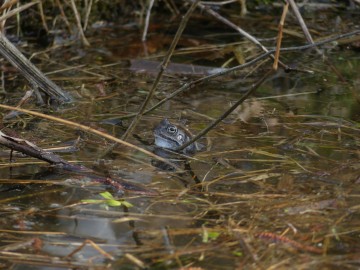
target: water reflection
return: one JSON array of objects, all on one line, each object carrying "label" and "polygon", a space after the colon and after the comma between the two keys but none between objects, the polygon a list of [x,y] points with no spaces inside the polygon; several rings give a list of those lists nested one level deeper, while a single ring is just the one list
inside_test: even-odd
[{"label": "water reflection", "polygon": [[[352,247],[344,251],[359,248],[350,236],[356,237],[359,183],[359,128],[359,107],[349,86],[335,80],[324,64],[310,55],[311,62],[299,63],[317,71],[313,75],[279,73],[265,83],[254,97],[245,103],[227,119],[207,135],[207,149],[189,158],[158,148],[145,145],[131,137],[131,142],[151,150],[170,161],[173,165],[152,159],[134,150],[119,146],[110,157],[98,166],[108,173],[158,190],[161,196],[149,197],[126,193],[122,198],[132,203],[135,207],[129,208],[81,204],[82,199],[101,199],[99,193],[109,189],[104,185],[78,181],[68,185],[73,176],[48,169],[47,165],[18,160],[11,165],[5,157],[0,172],[2,180],[0,198],[3,216],[0,220],[4,230],[11,230],[12,235],[2,238],[5,246],[11,241],[22,241],[24,236],[17,236],[16,232],[43,232],[41,239],[45,242],[41,253],[64,257],[87,239],[97,242],[108,252],[121,258],[127,251],[150,263],[158,257],[161,263],[169,256],[187,249],[193,251],[193,257],[201,258],[202,254],[210,260],[220,267],[221,260],[233,263],[240,258],[232,252],[237,251],[239,237],[244,237],[257,251],[269,246],[257,241],[253,231],[274,231],[289,234],[300,241],[307,239],[312,245],[342,242]],[[137,110],[155,79],[151,74],[132,73],[125,64],[121,68],[96,66],[96,70],[104,76],[110,74],[116,79],[107,86],[104,96],[99,96],[94,78],[82,78],[91,95],[81,92],[78,105],[63,109],[62,117],[88,123],[120,137],[128,123],[121,117]],[[241,79],[235,83],[231,80],[221,79],[198,86],[168,102],[152,113],[143,117],[138,127],[138,133],[152,140],[152,129],[164,116],[175,119],[187,118],[196,134],[240,97],[245,83],[251,84],[253,78]],[[42,139],[40,145],[57,145],[61,142],[75,139],[78,134],[62,125],[39,121],[30,130],[24,129],[24,135]],[[86,134],[79,152],[63,155],[66,159],[92,166],[109,142]],[[192,78],[165,77],[157,92],[154,103]],[[339,51],[347,61],[333,59],[338,68],[346,72],[348,66],[358,67],[355,54]],[[94,248],[86,246],[77,258],[80,262],[95,256],[95,262],[107,262]],[[293,215],[296,204],[307,206]],[[344,250],[328,244],[334,253]],[[327,204],[310,204],[329,201],[338,203]],[[293,209],[290,215],[284,209]],[[51,233],[60,233],[55,238]],[[20,181],[31,179],[24,184]],[[215,232],[220,234],[218,241]]]}]

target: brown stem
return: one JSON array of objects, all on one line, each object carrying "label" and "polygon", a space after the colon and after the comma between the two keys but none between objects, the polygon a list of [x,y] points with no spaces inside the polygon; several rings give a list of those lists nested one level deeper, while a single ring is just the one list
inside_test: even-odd
[{"label": "brown stem", "polygon": [[[302,29],[306,39],[309,43],[314,44],[314,41],[306,25],[296,4],[294,0],[287,0],[287,1],[290,5]],[[324,60],[332,70],[342,82],[346,82],[346,80],[339,70],[338,70],[328,58],[324,56],[324,53],[322,52],[317,48],[316,47],[316,52],[321,55],[324,59]]]},{"label": "brown stem", "polygon": [[87,39],[84,33],[84,30],[82,26],[81,21],[80,15],[76,6],[75,0],[70,0],[73,11],[75,18],[79,33],[83,43],[86,46],[90,46],[90,44]]},{"label": "brown stem", "polygon": [[146,40],[147,33],[149,25],[151,12],[154,2],[154,0],[150,0],[148,4],[148,8],[146,14],[145,22],[144,27],[142,38],[142,41],[145,42]]},{"label": "brown stem", "polygon": [[[253,36],[248,33],[241,28],[222,16],[221,15],[210,8],[200,3],[198,6],[203,10],[220,21],[237,31],[243,36],[252,42],[265,52],[268,52],[268,49],[263,45]],[[283,68],[288,69],[289,67],[285,64],[280,61],[279,62],[280,64]],[[274,55],[273,54],[269,54],[269,56],[273,59],[274,59]],[[194,0],[188,0],[191,2]]]},{"label": "brown stem", "polygon": [[161,66],[161,68],[154,82],[152,87],[149,92],[139,111],[126,131],[122,138],[124,140],[128,139],[127,138],[132,132],[136,126],[138,122],[144,113],[145,109],[153,95],[161,79],[163,74],[166,69],[172,55],[186,25],[192,13],[196,7],[199,1],[200,0],[195,0],[183,18],[181,22],[177,32],[167,53],[165,57]]},{"label": "brown stem", "polygon": [[106,133],[92,128],[87,126],[83,125],[67,120],[56,117],[50,115],[46,115],[41,113],[28,110],[16,107],[0,104],[0,108],[11,110],[19,111],[28,114],[32,115],[53,121],[64,124],[69,127],[79,129],[102,137],[131,148],[139,151],[151,157],[166,163],[178,169],[178,167],[172,163],[165,159],[137,146],[117,138]]},{"label": "brown stem", "polygon": [[185,148],[199,139],[210,131],[231,113],[242,103],[252,94],[256,91],[261,84],[275,71],[271,69],[255,84],[231,107],[225,112],[217,119],[214,121],[207,127],[197,134],[188,142],[184,144],[176,150],[181,150]]},{"label": "brown stem", "polygon": [[5,37],[5,35],[0,32],[0,54],[10,62],[29,82],[31,86],[39,87],[43,91],[48,95],[53,98],[60,101],[70,101],[71,99],[69,95],[60,88],[60,87],[50,80],[38,69]]},{"label": "brown stem", "polygon": [[277,43],[275,55],[274,60],[273,69],[276,70],[278,69],[278,64],[280,53],[281,44],[283,35],[283,28],[287,12],[288,12],[289,3],[287,1],[286,3],[284,6],[284,7],[281,19],[279,25],[279,30],[277,39]]},{"label": "brown stem", "polygon": [[148,195],[155,195],[159,194],[155,191],[139,185],[128,182],[118,177],[114,178],[105,177],[98,175],[92,170],[84,166],[72,164],[53,153],[45,150],[26,140],[16,137],[8,135],[2,131],[0,131],[0,144],[7,147],[11,149],[11,157],[13,150],[20,152],[24,154],[47,162],[53,165],[55,165],[65,170],[69,171],[88,177],[93,180],[101,183],[110,186],[118,192],[126,190],[139,194]]},{"label": "brown stem", "polygon": [[[211,80],[217,77],[223,76],[250,66],[274,53],[277,50],[272,49],[267,52],[263,54],[244,64],[227,69],[219,72],[185,84],[167,97],[160,101],[152,107],[145,111],[144,114],[146,114],[153,111],[172,98],[182,92],[190,89],[200,84]],[[321,45],[328,43],[351,36],[360,34],[360,30],[356,30],[351,32],[334,36],[315,43],[314,44],[310,44],[299,46],[283,48],[280,49],[280,52],[286,52],[306,50]],[[133,113],[134,114],[129,114],[118,118],[123,119],[134,117],[137,114]],[[301,71],[304,72],[310,72],[308,71]]]}]

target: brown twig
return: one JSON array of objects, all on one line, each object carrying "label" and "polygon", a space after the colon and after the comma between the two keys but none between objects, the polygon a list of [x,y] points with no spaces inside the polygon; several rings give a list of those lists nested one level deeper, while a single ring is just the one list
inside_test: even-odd
[{"label": "brown twig", "polygon": [[12,0],[8,1],[4,1],[0,8],[0,12],[1,12],[6,9],[11,8],[14,4],[18,3],[18,0]]},{"label": "brown twig", "polygon": [[[244,64],[227,69],[221,71],[202,78],[185,84],[181,87],[165,98],[160,101],[152,107],[145,111],[144,114],[146,114],[156,109],[166,102],[182,92],[190,89],[202,83],[204,83],[218,77],[230,74],[233,72],[240,70],[252,65],[277,51],[274,49],[272,49],[267,52],[259,56]],[[310,44],[299,46],[283,48],[280,49],[280,52],[286,52],[306,50],[318,46],[340,39],[355,35],[360,35],[360,30],[356,30],[351,32],[334,36],[315,43],[314,44]],[[133,113],[134,114],[129,114],[125,116],[119,117],[121,119],[130,118],[135,116],[137,114]]]},{"label": "brown twig", "polygon": [[89,19],[89,18],[93,4],[93,0],[89,0],[91,1],[87,2],[86,11],[84,22],[84,26],[83,27],[84,31],[86,31],[88,25]]},{"label": "brown twig", "polygon": [[42,23],[43,26],[47,33],[49,31],[46,21],[44,13],[43,5],[42,3],[44,2],[40,1],[38,3],[40,4],[38,5],[41,19]]},{"label": "brown twig", "polygon": [[0,17],[0,22],[5,22],[5,20],[9,18],[34,5],[40,3],[40,1],[34,1],[36,2],[31,2],[20,6],[20,7],[14,9],[6,13]]},{"label": "brown twig", "polygon": [[148,268],[145,263],[133,255],[129,253],[126,253],[124,256],[130,261],[135,264],[135,265],[141,269],[148,269]]},{"label": "brown twig", "polygon": [[115,142],[131,148],[139,151],[151,157],[159,160],[177,168],[179,168],[178,167],[167,160],[137,146],[122,140],[108,134],[92,128],[87,126],[82,125],[71,121],[40,113],[16,107],[0,104],[0,108],[11,110],[19,111],[28,114],[32,115],[53,121],[64,124],[70,127],[79,129],[105,138],[111,140]]},{"label": "brown twig", "polygon": [[164,0],[165,4],[170,11],[173,15],[173,16],[177,16],[181,13],[180,12],[177,7],[173,0],[165,0],[165,2]]},{"label": "brown twig", "polygon": [[60,1],[61,0],[55,0],[56,3],[59,9],[61,17],[65,23],[68,29],[69,33],[72,33],[72,30],[69,22],[65,13],[62,5]]},{"label": "brown twig", "polygon": [[0,131],[0,144],[5,146],[11,149],[25,154],[47,162],[55,165],[66,166],[70,169],[76,167],[77,170],[81,170],[83,167],[73,165],[64,160],[57,155],[53,154],[52,152],[48,152],[38,147],[29,141],[5,134],[4,132]]},{"label": "brown twig", "polygon": [[145,100],[139,110],[139,111],[122,137],[123,140],[126,140],[136,126],[141,117],[144,113],[145,109],[153,95],[161,79],[163,74],[166,69],[172,55],[186,25],[192,13],[198,4],[199,0],[195,0],[184,16],[180,24],[176,34],[164,59],[161,65],[161,68]]},{"label": "brown twig", "polygon": [[63,91],[60,87],[50,80],[38,69],[5,37],[5,35],[0,32],[0,54],[8,60],[28,81],[35,91],[38,88],[42,89],[46,94],[55,99],[62,102],[71,100],[70,95]]},{"label": "brown twig", "polygon": [[[296,4],[294,0],[287,0],[287,1],[290,5],[302,29],[306,39],[310,44],[314,44],[314,41],[306,25]],[[324,60],[329,66],[332,70],[342,82],[346,82],[346,80],[343,76],[338,70],[327,57],[324,57],[324,55],[316,46],[315,48],[317,53],[323,56]]]},{"label": "brown twig", "polygon": [[185,148],[199,139],[206,134],[216,126],[231,113],[242,103],[252,94],[258,89],[258,88],[274,71],[275,70],[271,69],[252,86],[237,102],[226,111],[218,118],[214,121],[207,127],[201,131],[189,141],[181,146],[177,149],[178,151],[183,149]]},{"label": "brown twig", "polygon": [[287,4],[290,4],[291,7],[293,12],[294,12],[295,16],[297,19],[302,29],[306,39],[309,43],[313,44],[314,42],[308,29],[295,2],[294,0],[287,0]]},{"label": "brown twig", "polygon": [[297,249],[314,253],[318,254],[322,254],[323,252],[323,250],[319,248],[302,244],[302,243],[295,241],[287,237],[278,235],[270,232],[264,232],[260,233],[257,233],[256,236],[261,239],[264,239],[269,240],[276,243],[280,243],[287,244]]},{"label": "brown twig", "polygon": [[145,21],[143,33],[142,37],[142,41],[145,42],[146,40],[147,33],[150,19],[151,11],[155,0],[150,0],[148,4],[148,8],[147,9]]},{"label": "brown twig", "polygon": [[84,45],[86,46],[90,46],[90,44],[87,39],[84,33],[83,27],[82,27],[80,15],[77,9],[76,4],[74,0],[71,0],[71,6],[73,10],[73,12],[75,16],[76,22],[80,36]]},{"label": "brown twig", "polygon": [[75,249],[69,254],[66,256],[64,257],[67,258],[71,257],[82,249],[87,245],[85,244],[89,244],[96,250],[101,254],[111,260],[115,260],[114,257],[105,251],[94,242],[92,240],[88,239],[86,239],[80,246]]},{"label": "brown twig", "polygon": [[[159,195],[155,190],[145,189],[147,188],[126,181],[118,177],[113,179],[108,177],[104,177],[97,174],[92,170],[84,166],[72,164],[52,152],[47,151],[24,139],[18,138],[13,135],[11,136],[5,132],[5,128],[0,131],[0,144],[7,147],[11,149],[11,153],[14,150],[29,156],[45,161],[49,163],[57,166],[65,170],[80,174],[83,177],[87,177],[97,182],[110,186],[118,192],[126,190],[139,194],[148,195]],[[14,133],[11,130],[7,133]]]},{"label": "brown twig", "polygon": [[285,21],[286,15],[288,11],[289,4],[287,1],[284,7],[283,11],[279,25],[279,28],[277,40],[276,50],[275,54],[274,59],[273,69],[276,70],[278,69],[278,64],[280,53],[281,44],[283,35],[283,28]]},{"label": "brown twig", "polygon": [[[247,39],[249,40],[259,47],[259,48],[265,52],[268,52],[268,49],[263,45],[253,36],[241,28],[222,16],[221,15],[205,5],[204,5],[200,3],[198,7],[205,11],[207,13],[214,17],[218,20],[222,22],[238,32]],[[285,64],[280,61],[279,60],[280,65],[287,70],[291,69]],[[273,59],[274,59],[274,55],[273,54],[269,54],[269,56]],[[189,0],[188,1],[192,2],[195,0]]]}]

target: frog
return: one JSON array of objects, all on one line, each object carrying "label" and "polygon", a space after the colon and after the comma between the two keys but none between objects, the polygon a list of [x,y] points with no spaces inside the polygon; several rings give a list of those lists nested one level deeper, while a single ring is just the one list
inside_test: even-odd
[{"label": "frog", "polygon": [[[173,124],[166,118],[165,118],[156,126],[154,130],[155,144],[157,147],[177,151],[178,148],[192,139],[192,135],[188,131],[177,126]],[[196,142],[192,144],[180,151],[185,154],[193,154],[199,149]]]}]

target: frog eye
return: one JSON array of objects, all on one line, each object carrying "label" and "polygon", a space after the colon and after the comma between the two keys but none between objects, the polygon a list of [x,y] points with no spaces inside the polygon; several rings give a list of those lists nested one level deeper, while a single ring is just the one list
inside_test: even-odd
[{"label": "frog eye", "polygon": [[178,141],[182,141],[184,137],[182,134],[178,134],[177,139]]},{"label": "frog eye", "polygon": [[175,134],[177,132],[177,128],[174,126],[169,126],[167,129],[168,132],[172,134]]}]

